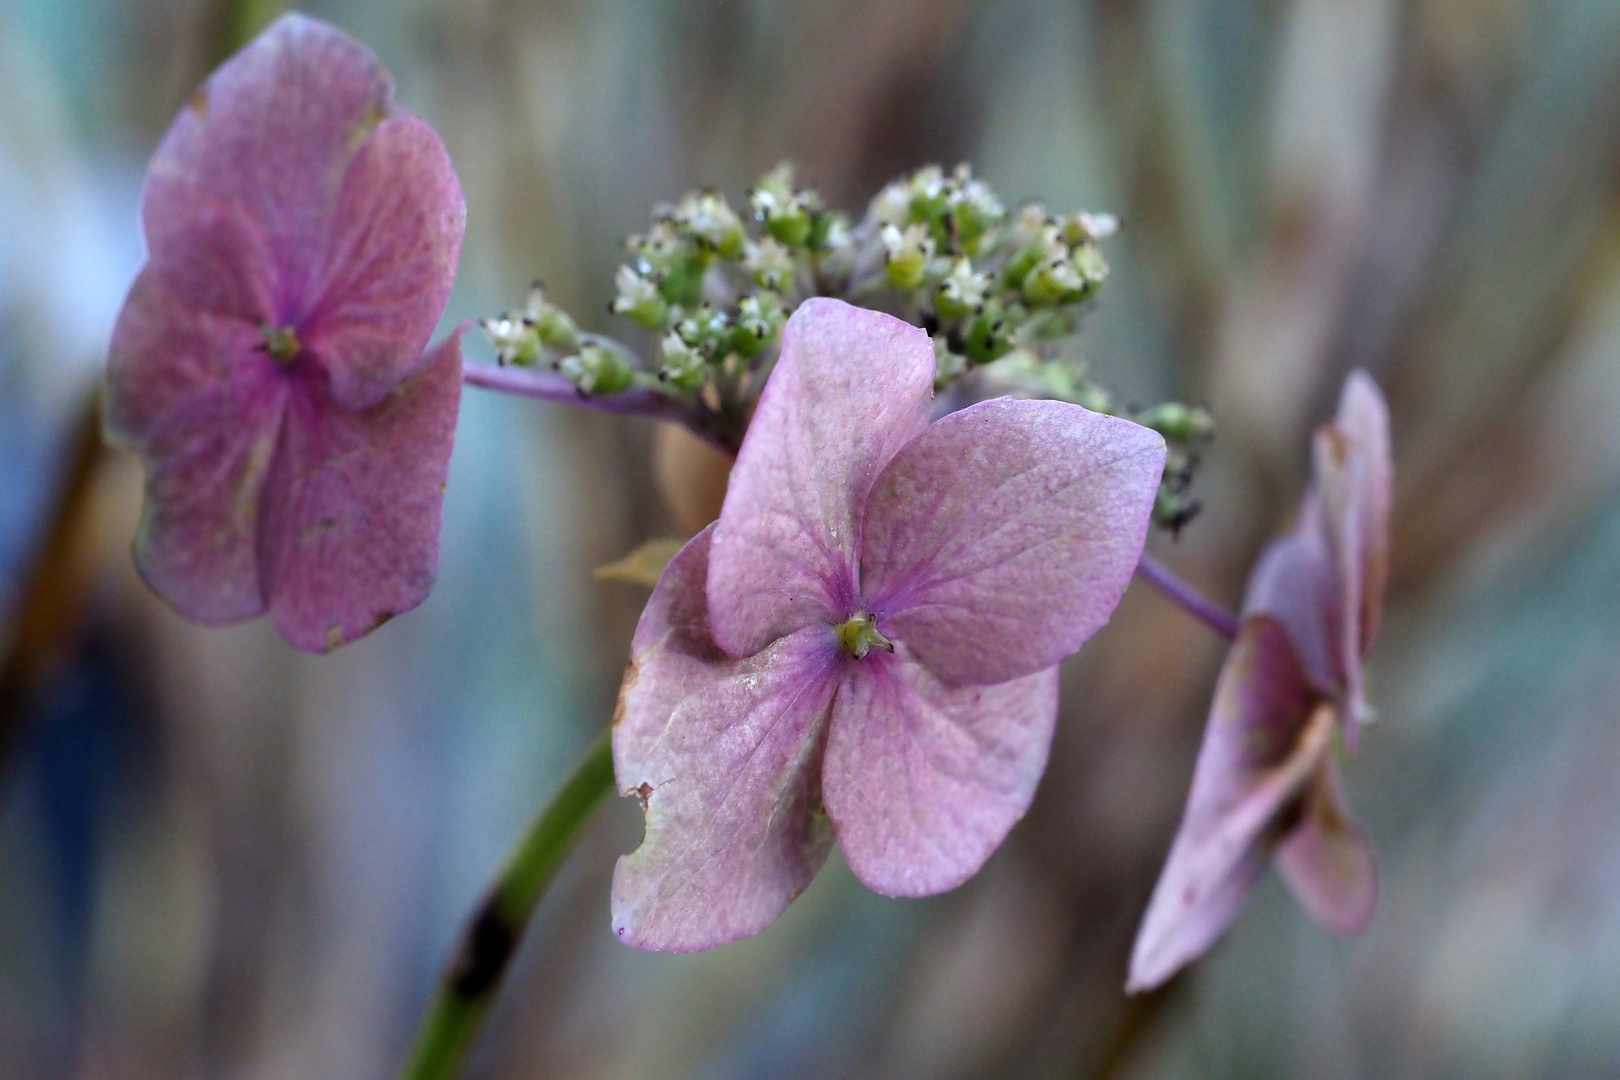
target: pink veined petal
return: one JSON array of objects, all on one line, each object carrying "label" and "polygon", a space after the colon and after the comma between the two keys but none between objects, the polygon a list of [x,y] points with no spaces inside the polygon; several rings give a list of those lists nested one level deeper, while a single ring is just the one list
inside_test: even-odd
[{"label": "pink veined petal", "polygon": [[281,18],[216,71],[177,117],[153,159],[143,195],[143,220],[153,256],[161,261],[173,235],[196,234],[193,216],[212,217],[233,206],[256,225],[278,273],[276,306],[286,320],[294,321],[308,300],[307,287],[323,256],[344,174],[366,134],[392,112],[392,79],[369,50],[331,25],[291,13]]},{"label": "pink veined petal", "polygon": [[264,611],[256,553],[259,495],[272,459],[287,396],[287,382],[262,349],[259,333],[242,321],[193,312],[167,292],[148,268],[138,276],[116,324],[109,352],[105,406],[107,434],[140,454],[147,467],[146,495],[135,550],[137,566],[149,586],[185,617],[208,623],[232,623]]},{"label": "pink veined petal", "polygon": [[461,388],[460,335],[453,335],[422,358],[420,368],[377,405],[355,414],[334,406],[311,380],[301,384],[290,399],[282,437],[264,493],[259,548],[264,588],[272,621],[289,642],[306,651],[324,652],[365,635],[391,617],[414,607],[426,597],[436,576],[442,506]]},{"label": "pink veined petal", "polygon": [[1275,842],[1284,811],[1297,800],[1328,756],[1336,721],[1332,707],[1318,700],[1293,654],[1289,637],[1279,624],[1264,616],[1248,618],[1222,669],[1210,717],[1196,766],[1187,808],[1134,944],[1128,987],[1134,991],[1152,989],[1206,949],[1235,918]]},{"label": "pink veined petal", "polygon": [[888,634],[902,640],[940,678],[958,684],[993,684],[1046,669],[1074,652],[1109,619],[1140,558],[1166,454],[1163,437],[1142,426],[1056,401],[1018,401],[1006,398],[983,402],[937,421],[902,450],[880,476],[867,504],[862,535],[861,590]]},{"label": "pink veined petal", "polygon": [[822,783],[827,810],[852,872],[871,889],[889,896],[925,896],[955,888],[977,872],[1029,806],[1046,763],[1057,712],[1058,674],[1056,667],[995,686],[952,686],[941,681],[901,648],[893,655],[875,653],[849,665],[834,701]]},{"label": "pink veined petal", "polygon": [[1299,821],[1281,840],[1275,854],[1280,874],[1303,906],[1320,924],[1337,933],[1353,936],[1362,932],[1372,918],[1378,893],[1377,863],[1365,835],[1349,816],[1336,766],[1330,759],[1323,763],[1307,792]]},{"label": "pink veined petal", "polygon": [[432,333],[454,282],[465,225],[465,204],[456,174],[440,139],[430,126],[412,116],[384,120],[365,140],[349,168],[337,204],[334,231],[322,278],[314,290],[320,296],[302,327],[303,344],[317,356],[330,379],[333,398],[349,409],[366,408],[382,399],[417,360]]},{"label": "pink veined petal", "polygon": [[694,591],[703,589],[709,532],[704,532],[677,555],[656,588],[625,684],[614,731],[615,771],[622,793],[642,799],[647,827],[641,845],[616,865],[611,896],[613,927],[619,939],[638,948],[679,952],[702,950],[757,933],[775,919],[809,883],[830,849],[831,834],[820,808],[821,753],[837,667],[830,635],[818,626],[779,639],[757,655],[736,662],[723,656],[680,613],[694,610]]},{"label": "pink veined petal", "polygon": [[876,478],[895,453],[927,425],[935,369],[932,345],[926,333],[896,318],[829,299],[809,299],[794,312],[783,331],[781,356],[763,392],[734,467],[713,540],[708,589],[713,638],[732,657],[750,656],[779,636],[818,621],[847,619],[857,601],[855,578],[860,511]]},{"label": "pink veined petal", "polygon": [[188,195],[173,188],[160,191],[158,197],[180,198],[182,207],[158,207],[150,193],[146,204],[151,209],[146,228],[150,256],[147,272],[154,274],[177,300],[198,311],[233,317],[247,322],[258,334],[264,326],[275,322],[279,276],[261,228],[235,203],[218,203],[205,194]]},{"label": "pink veined petal", "polygon": [[106,372],[104,420],[109,438],[146,455],[145,440],[168,415],[192,399],[220,390],[245,376],[274,370],[259,329],[241,320],[199,311],[172,294],[148,265],[138,275],[120,311],[110,342]]},{"label": "pink veined petal", "polygon": [[681,701],[720,676],[716,673],[732,661],[714,644],[709,630],[706,581],[713,526],[712,522],[692,539],[669,561],[638,620],[613,722],[613,745],[617,776],[622,778],[642,767]]}]

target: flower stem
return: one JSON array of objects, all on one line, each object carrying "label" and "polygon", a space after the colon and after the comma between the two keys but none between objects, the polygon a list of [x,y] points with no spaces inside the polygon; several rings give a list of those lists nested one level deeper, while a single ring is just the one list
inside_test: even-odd
[{"label": "flower stem", "polygon": [[1239,619],[1221,606],[1203,595],[1147,552],[1143,551],[1135,572],[1178,606],[1216,632],[1230,640],[1237,636],[1240,626]]},{"label": "flower stem", "polygon": [[637,386],[615,393],[585,394],[565,376],[556,372],[529,367],[501,366],[484,363],[466,363],[463,369],[463,379],[466,384],[524,397],[587,408],[613,414],[646,416],[682,424],[707,441],[734,457],[737,450],[736,440],[727,437],[715,418],[694,404],[688,404],[651,387]]},{"label": "flower stem", "polygon": [[407,1080],[454,1080],[459,1073],[496,997],[504,975],[538,903],[593,810],[614,787],[610,732],[604,732],[592,745],[562,789],[534,821],[463,933],[456,955],[418,1032],[410,1059],[402,1075]]}]

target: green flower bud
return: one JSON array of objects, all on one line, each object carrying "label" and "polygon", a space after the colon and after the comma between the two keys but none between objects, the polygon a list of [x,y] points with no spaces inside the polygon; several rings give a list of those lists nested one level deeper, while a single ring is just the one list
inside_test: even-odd
[{"label": "green flower bud", "polygon": [[1025,277],[1021,286],[1022,297],[1028,302],[1035,305],[1066,304],[1079,300],[1086,287],[1086,280],[1066,251],[1059,248],[1060,253],[1051,255],[1036,265]]},{"label": "green flower bud", "polygon": [[792,287],[796,270],[795,259],[786,246],[769,236],[757,242],[750,241],[745,248],[742,264],[752,275],[760,287],[781,293]]},{"label": "green flower bud", "polygon": [[756,356],[775,340],[785,322],[786,316],[776,295],[767,291],[744,299],[740,302],[732,337],[732,346],[743,359],[751,359]]},{"label": "green flower bud", "polygon": [[972,321],[964,337],[965,352],[969,361],[975,364],[984,364],[992,362],[1011,352],[1014,346],[1014,336],[1026,313],[1016,305],[1005,309],[1000,300],[989,299]]},{"label": "green flower bud", "polygon": [[731,323],[725,313],[703,306],[682,320],[676,327],[676,332],[687,345],[711,361],[723,358],[731,347]]},{"label": "green flower bud", "polygon": [[701,247],[714,252],[723,259],[734,260],[740,255],[746,236],[743,224],[724,197],[717,192],[704,192],[685,196],[668,218],[678,231]]},{"label": "green flower bud", "polygon": [[1007,211],[991,188],[981,180],[973,178],[967,164],[958,165],[953,178],[953,185],[947,197],[947,210],[955,243],[961,250],[970,255],[978,255],[990,231],[1004,220]]},{"label": "green flower bud", "polygon": [[880,235],[888,254],[887,275],[891,283],[904,291],[921,287],[928,277],[935,249],[934,242],[925,225],[919,223],[908,226],[903,233],[893,225],[885,225]]},{"label": "green flower bud", "polygon": [[1116,234],[1119,228],[1119,220],[1115,215],[1106,213],[1090,213],[1083,211],[1078,211],[1065,218],[1061,225],[1061,237],[1070,245],[1079,245],[1086,242],[1106,239]]},{"label": "green flower bud", "polygon": [[697,242],[680,232],[673,220],[676,210],[666,206],[658,211],[666,216],[654,224],[647,234],[631,237],[626,245],[635,256],[635,269],[642,276],[655,283],[659,292],[668,303],[692,308],[701,301],[703,276],[708,266],[709,256]]},{"label": "green flower bud", "polygon": [[939,165],[929,165],[915,172],[908,183],[910,198],[907,208],[906,222],[914,224],[921,223],[931,225],[930,231],[941,222],[946,212],[948,195],[947,182]]},{"label": "green flower bud", "polygon": [[1086,242],[1074,248],[1072,260],[1077,270],[1084,278],[1089,285],[1094,287],[1100,285],[1108,276],[1110,269],[1100,250],[1094,243]]},{"label": "green flower bud", "polygon": [[527,321],[533,325],[541,344],[560,351],[570,352],[578,349],[580,341],[578,328],[570,316],[559,307],[546,300],[541,286],[537,283],[531,288],[526,307]]},{"label": "green flower bud", "polygon": [[868,215],[881,225],[891,225],[900,226],[908,223],[909,210],[912,197],[910,179],[895,180],[884,187],[871,201],[868,208]]},{"label": "green flower bud", "polygon": [[941,284],[935,295],[935,310],[941,317],[949,319],[963,317],[977,310],[983,303],[990,284],[987,275],[974,271],[970,260],[964,257],[956,260],[950,273]]},{"label": "green flower bud", "polygon": [[694,391],[701,387],[707,375],[707,362],[702,354],[687,344],[678,333],[671,332],[661,341],[659,353],[661,366],[658,377],[686,391]]},{"label": "green flower bud", "polygon": [[1051,244],[1051,238],[1056,236],[1056,230],[1044,205],[1038,202],[1027,202],[1020,207],[1012,228],[1013,237],[1018,244],[1025,245],[1040,243],[1043,247]]},{"label": "green flower bud", "polygon": [[756,220],[762,223],[770,236],[790,248],[800,248],[810,244],[820,206],[819,197],[812,191],[795,189],[792,166],[784,162],[764,177],[749,196]]},{"label": "green flower bud", "polygon": [[1167,402],[1148,409],[1131,417],[1135,422],[1159,432],[1169,441],[1183,443],[1206,442],[1215,435],[1214,421],[1208,412],[1200,407],[1191,407],[1175,402]]},{"label": "green flower bud", "polygon": [[604,395],[617,393],[629,388],[634,383],[634,372],[625,360],[614,352],[593,344],[586,344],[576,355],[565,358],[558,363],[558,370],[572,381],[585,395]]},{"label": "green flower bud", "polygon": [[486,335],[496,348],[498,362],[503,365],[531,366],[539,362],[541,342],[533,324],[526,319],[505,316],[498,318],[485,318],[480,324]]},{"label": "green flower bud", "polygon": [[1038,265],[1052,257],[1054,246],[1049,237],[1038,237],[1033,241],[1026,243],[1013,254],[1001,270],[1000,286],[1005,289],[1020,289],[1024,281]]},{"label": "green flower bud", "polygon": [[1154,523],[1176,535],[1194,519],[1201,510],[1201,503],[1197,500],[1162,485],[1156,495],[1152,515]]},{"label": "green flower bud", "polygon": [[847,250],[853,242],[848,220],[843,214],[835,212],[819,212],[812,218],[812,229],[807,241],[808,247],[813,251],[823,254],[834,253]]},{"label": "green flower bud", "polygon": [[648,329],[660,329],[664,326],[668,313],[668,303],[656,284],[630,267],[622,264],[618,269],[615,280],[617,295],[610,308],[613,313],[626,315]]}]

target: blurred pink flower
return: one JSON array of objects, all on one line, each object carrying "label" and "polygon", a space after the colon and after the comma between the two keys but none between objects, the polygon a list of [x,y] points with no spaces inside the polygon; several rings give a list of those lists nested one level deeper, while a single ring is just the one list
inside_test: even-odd
[{"label": "blurred pink flower", "polygon": [[1347,813],[1334,752],[1337,734],[1352,753],[1366,713],[1360,665],[1377,629],[1387,577],[1391,471],[1387,408],[1372,379],[1358,370],[1346,381],[1335,420],[1316,433],[1312,484],[1292,532],[1272,543],[1251,575],[1241,629],[1220,674],[1184,817],[1137,937],[1128,982],[1129,991],[1151,990],[1206,950],[1235,919],[1272,854],[1285,881],[1314,918],[1339,933],[1360,933],[1372,915],[1377,891],[1376,866],[1368,842]]},{"label": "blurred pink flower", "polygon": [[621,939],[642,948],[682,951],[711,947],[762,930],[808,885],[836,835],[857,878],[883,894],[917,896],[950,890],[976,872],[1028,806],[1047,757],[1056,711],[1058,664],[1110,618],[1141,551],[1165,456],[1163,439],[1148,429],[1060,402],[992,399],[929,424],[935,363],[929,336],[896,318],[829,300],[809,300],[788,320],[778,361],[740,451],[719,520],[687,545],[666,568],[637,629],[613,735],[620,790],[645,804],[646,838],[616,869],[612,895],[614,928]]},{"label": "blurred pink flower", "polygon": [[320,652],[352,640],[424,600],[436,574],[441,508],[460,390],[460,350],[455,335],[424,356],[454,278],[466,216],[461,190],[445,149],[431,127],[393,106],[391,77],[365,47],[320,21],[288,14],[220,68],[182,109],[152,160],[143,194],[142,216],[150,257],[131,289],[113,333],[105,387],[108,436],[138,451],[148,467],[146,502],[134,553],[144,580],[181,614],[204,623],[232,623],[267,612],[287,641]]}]

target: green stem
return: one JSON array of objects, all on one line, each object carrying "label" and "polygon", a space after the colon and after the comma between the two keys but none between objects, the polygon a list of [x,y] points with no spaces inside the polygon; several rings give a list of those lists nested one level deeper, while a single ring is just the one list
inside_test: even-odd
[{"label": "green stem", "polygon": [[402,1075],[407,1080],[455,1080],[495,1000],[504,975],[538,903],[593,810],[614,787],[610,733],[605,731],[592,745],[561,791],[534,821],[462,935],[455,958],[418,1033],[409,1063]]}]

